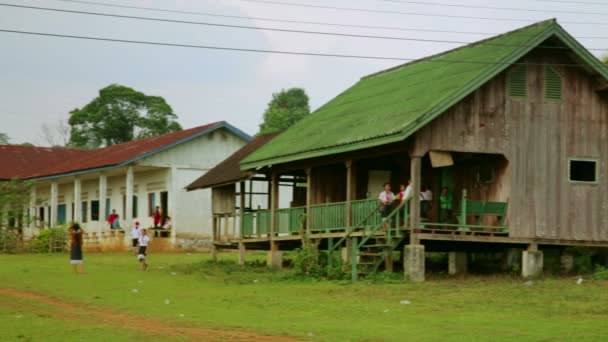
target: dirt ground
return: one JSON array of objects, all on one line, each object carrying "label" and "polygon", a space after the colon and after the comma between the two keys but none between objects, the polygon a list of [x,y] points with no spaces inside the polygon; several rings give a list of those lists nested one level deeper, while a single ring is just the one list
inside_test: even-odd
[{"label": "dirt ground", "polygon": [[[251,332],[236,330],[224,330],[187,326],[182,323],[166,320],[153,319],[133,314],[128,314],[107,308],[91,307],[83,304],[73,303],[36,293],[9,288],[0,288],[0,302],[8,301],[9,306],[11,299],[19,299],[19,305],[23,308],[23,302],[31,302],[31,305],[27,305],[27,309],[36,312],[45,311],[43,312],[59,319],[80,321],[84,323],[99,325],[107,327],[133,330],[144,335],[159,337],[164,337],[170,340],[213,341],[256,341],[283,342],[300,341],[291,337],[262,335]],[[47,305],[48,309],[43,308],[35,303],[41,303]]]}]

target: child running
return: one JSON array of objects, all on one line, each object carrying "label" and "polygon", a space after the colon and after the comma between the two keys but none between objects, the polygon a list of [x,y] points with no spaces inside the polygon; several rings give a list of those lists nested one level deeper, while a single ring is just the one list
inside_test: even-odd
[{"label": "child running", "polygon": [[150,239],[147,233],[146,229],[141,229],[140,234],[139,241],[139,252],[138,259],[140,263],[141,267],[142,270],[146,270],[148,266],[147,262],[146,261],[146,253],[148,244]]},{"label": "child running", "polygon": [[140,234],[140,222],[136,221],[131,233],[132,235],[132,251],[133,255],[137,255],[138,251],[139,242]]}]

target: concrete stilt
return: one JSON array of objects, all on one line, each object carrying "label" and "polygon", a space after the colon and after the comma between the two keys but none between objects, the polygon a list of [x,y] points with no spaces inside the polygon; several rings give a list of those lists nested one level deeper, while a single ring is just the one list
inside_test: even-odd
[{"label": "concrete stilt", "polygon": [[412,282],[423,282],[425,279],[425,249],[424,245],[406,245],[404,248],[404,258],[403,263],[405,276]]},{"label": "concrete stilt", "polygon": [[538,250],[536,245],[531,245],[527,250],[522,252],[522,275],[524,278],[541,276],[543,271],[543,252]]},{"label": "concrete stilt", "polygon": [[244,266],[245,264],[245,260],[246,250],[245,245],[243,242],[239,242],[238,245],[239,254],[238,257],[238,263],[240,266]]},{"label": "concrete stilt", "polygon": [[282,268],[282,252],[278,250],[280,249],[278,247],[278,243],[274,241],[270,243],[271,247],[270,251],[268,251],[267,256],[267,266],[273,268],[278,269]]},{"label": "concrete stilt", "polygon": [[449,275],[461,275],[467,273],[467,266],[468,260],[466,252],[449,252],[448,256],[449,258],[449,269],[448,271]]},{"label": "concrete stilt", "polygon": [[211,250],[212,258],[213,262],[217,262],[217,260],[218,248],[214,245],[212,245]]},{"label": "concrete stilt", "polygon": [[565,274],[567,274],[571,273],[574,267],[574,255],[570,253],[562,253],[561,258],[560,256],[561,271]]}]

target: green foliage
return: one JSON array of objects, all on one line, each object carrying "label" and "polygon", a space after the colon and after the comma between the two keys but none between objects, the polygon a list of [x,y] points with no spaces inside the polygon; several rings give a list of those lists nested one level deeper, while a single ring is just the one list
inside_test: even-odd
[{"label": "green foliage", "polygon": [[608,268],[606,268],[602,266],[597,266],[595,272],[592,276],[593,279],[598,280],[608,280]]},{"label": "green foliage", "polygon": [[154,136],[174,131],[181,130],[181,126],[176,122],[177,117],[170,106],[162,97],[146,95],[131,88],[117,84],[113,84],[99,91],[99,96],[82,108],[71,111],[69,121],[71,127],[70,146],[84,148],[94,148],[127,142],[136,139]]},{"label": "green foliage", "polygon": [[12,180],[0,182],[0,229],[15,229],[27,224],[24,209],[29,203],[30,191],[32,184],[31,182],[25,182],[18,180]]},{"label": "green foliage", "polygon": [[274,93],[270,102],[264,114],[264,121],[260,126],[260,130],[259,134],[265,134],[285,130],[306,116],[310,114],[309,99],[304,89],[298,88],[292,88],[287,90],[282,90],[278,93]]},{"label": "green foliage", "polygon": [[32,252],[44,253],[60,253],[65,251],[68,243],[68,233],[66,227],[57,227],[43,230],[36,236],[32,242],[31,247]]},{"label": "green foliage", "polygon": [[9,144],[9,140],[10,140],[7,134],[5,133],[0,132],[0,145],[4,145]]},{"label": "green foliage", "polygon": [[16,230],[12,229],[0,229],[0,253],[14,253],[17,251],[20,239],[19,234]]}]

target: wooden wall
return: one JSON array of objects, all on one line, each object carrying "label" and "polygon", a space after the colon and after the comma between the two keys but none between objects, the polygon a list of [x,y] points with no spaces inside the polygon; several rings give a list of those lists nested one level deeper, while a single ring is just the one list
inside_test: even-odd
[{"label": "wooden wall", "polygon": [[[593,78],[581,68],[561,66],[554,67],[562,76],[564,91],[562,101],[557,102],[544,99],[544,64],[575,64],[579,63],[551,49],[550,53],[534,51],[519,62],[530,62],[528,69],[528,97],[523,100],[508,97],[506,93],[506,71],[492,80],[416,133],[413,151],[419,155],[432,150],[503,154],[508,161],[508,166],[502,169],[502,176],[490,195],[498,200],[508,198],[510,235],[518,237],[535,237],[576,240],[608,241],[608,173],[606,159],[608,152],[608,109],[606,97],[595,91],[596,84]],[[599,182],[595,184],[580,184],[568,182],[568,161],[570,157],[599,158]]]}]

